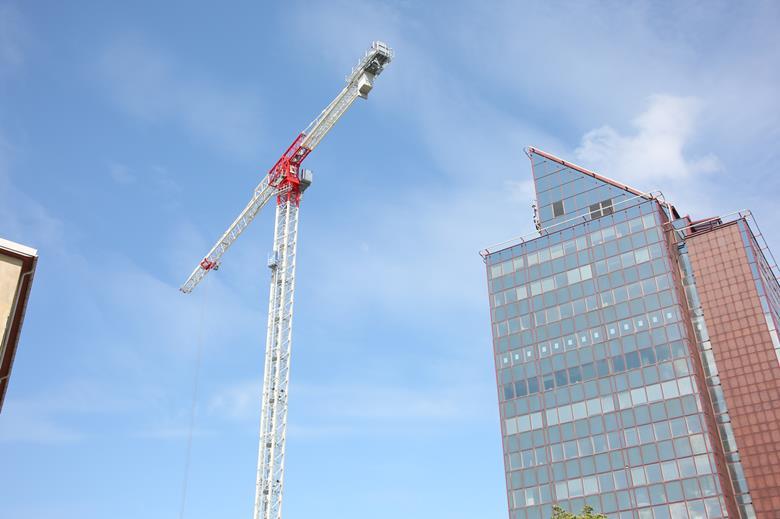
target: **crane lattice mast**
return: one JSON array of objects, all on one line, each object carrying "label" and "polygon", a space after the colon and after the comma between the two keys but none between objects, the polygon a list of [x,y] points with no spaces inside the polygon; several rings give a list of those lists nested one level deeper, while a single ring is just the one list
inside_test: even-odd
[{"label": "crane lattice mast", "polygon": [[302,193],[312,182],[311,172],[301,168],[301,164],[359,96],[365,98],[373,87],[374,80],[392,60],[393,52],[385,43],[376,41],[346,79],[346,86],[306,129],[300,133],[255,189],[248,204],[195,269],[179,290],[189,294],[209,271],[218,269],[224,254],[274,195],[277,201],[275,219],[273,252],[268,262],[271,273],[260,426],[254,519],[281,519],[284,474],[289,376],[299,207]]}]

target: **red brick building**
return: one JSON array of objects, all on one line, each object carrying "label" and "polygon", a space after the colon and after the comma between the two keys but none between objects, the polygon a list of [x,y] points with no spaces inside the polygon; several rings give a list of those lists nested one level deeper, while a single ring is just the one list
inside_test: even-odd
[{"label": "red brick building", "polygon": [[777,281],[756,235],[756,225],[751,227],[749,215],[738,215],[736,221],[725,223],[718,219],[710,226],[692,233],[685,238],[693,268],[697,289],[706,323],[724,400],[728,408],[731,430],[722,432],[722,436],[733,436],[748,492],[758,517],[780,517],[780,370],[777,365],[780,358],[780,343],[777,332],[780,298]]}]

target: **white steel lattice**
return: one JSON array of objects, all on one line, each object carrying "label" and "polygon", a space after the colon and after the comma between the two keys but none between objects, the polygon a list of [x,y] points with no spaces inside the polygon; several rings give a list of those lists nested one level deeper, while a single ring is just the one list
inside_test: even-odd
[{"label": "white steel lattice", "polygon": [[254,519],[281,519],[283,488],[289,377],[295,274],[298,218],[299,208],[297,204],[287,201],[277,206],[276,212],[273,255],[269,263],[271,270],[271,284],[270,291],[260,429],[259,452],[254,513]]},{"label": "white steel lattice", "polygon": [[289,190],[289,188],[279,188],[269,183],[269,177],[265,176],[255,189],[252,197],[247,205],[195,269],[180,289],[184,293],[190,293],[208,272],[211,268],[217,268],[223,255],[248,226],[273,196]]},{"label": "white steel lattice", "polygon": [[333,127],[358,97],[366,98],[373,87],[374,80],[392,60],[394,52],[382,42],[375,42],[346,79],[348,83],[339,94],[293,142],[255,189],[249,203],[191,274],[179,290],[188,294],[197,286],[209,271],[217,269],[224,254],[249,225],[263,207],[276,195],[277,201],[273,256],[269,263],[271,270],[271,281],[262,402],[254,519],[280,519],[282,506],[290,357],[299,205],[301,195],[311,182],[311,173],[301,169],[301,163]]},{"label": "white steel lattice", "polygon": [[359,96],[358,85],[354,82],[347,85],[342,91],[320,115],[310,125],[303,133],[306,137],[302,140],[301,147],[309,149],[314,149],[346,111]]},{"label": "white steel lattice", "polygon": [[375,77],[379,75],[390,62],[395,54],[384,42],[375,41],[365,55],[353,69],[350,75],[345,78],[347,85],[339,94],[302,133],[306,136],[300,145],[310,150],[314,149],[351,105],[359,96],[366,97],[372,88]]}]

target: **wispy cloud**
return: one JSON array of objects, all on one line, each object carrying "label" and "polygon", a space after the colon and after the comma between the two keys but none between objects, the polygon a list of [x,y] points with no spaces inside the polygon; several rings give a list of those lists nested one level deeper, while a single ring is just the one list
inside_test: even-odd
[{"label": "wispy cloud", "polygon": [[[442,48],[451,48],[451,33],[433,44],[427,37],[426,26],[405,11],[415,11],[414,7],[338,2],[310,7],[303,16],[311,18],[318,54],[338,67],[350,62],[356,50],[377,37],[384,39],[397,51],[397,59],[380,79],[372,99],[373,109],[409,128],[412,150],[398,155],[399,164],[392,169],[375,164],[378,172],[368,178],[377,185],[387,186],[384,197],[364,205],[358,199],[347,201],[351,216],[337,222],[321,221],[307,246],[317,256],[311,261],[318,284],[315,289],[324,304],[335,292],[344,295],[340,306],[322,305],[323,311],[344,313],[375,306],[389,312],[425,311],[433,302],[441,309],[457,310],[481,308],[484,284],[483,267],[477,253],[486,246],[532,229],[530,186],[526,179],[528,167],[522,148],[531,142],[561,145],[560,141],[529,119],[523,118],[473,86],[474,77],[455,74],[450,60],[463,59],[457,52],[442,54]],[[418,169],[417,159],[427,164],[424,170]],[[411,106],[415,109],[398,111],[398,106]],[[389,124],[376,132],[392,130]]]},{"label": "wispy cloud", "polygon": [[[387,431],[416,430],[420,427],[447,424],[462,424],[481,419],[487,411],[480,398],[484,396],[481,390],[463,383],[427,387],[419,384],[406,386],[378,385],[361,382],[345,383],[333,380],[327,383],[291,383],[290,394],[296,408],[290,425],[295,434],[305,437],[316,437],[337,434],[359,435],[364,434],[375,434],[380,429]],[[248,424],[258,421],[260,410],[261,380],[248,380],[221,388],[209,398],[207,408],[210,416]]]},{"label": "wispy cloud", "polygon": [[688,157],[685,149],[695,135],[701,104],[699,99],[664,95],[655,95],[649,99],[649,107],[632,121],[635,130],[633,134],[623,135],[608,124],[585,133],[575,153],[578,160],[599,171],[629,183],[636,183],[648,191],[662,185],[670,180],[687,180],[696,175],[716,172],[723,168],[718,158],[711,154],[700,157]]},{"label": "wispy cloud", "polygon": [[0,430],[0,443],[20,443],[57,444],[77,442],[84,438],[84,434],[75,427],[64,425],[59,419],[39,410],[27,408],[24,404],[10,400],[5,403],[3,411],[5,416],[4,425]]},{"label": "wispy cloud", "polygon": [[4,427],[0,428],[0,442],[20,442],[52,444],[57,443],[70,443],[84,440],[95,431],[85,431],[80,419],[89,416],[116,416],[142,407],[136,395],[120,396],[115,389],[105,384],[90,380],[70,378],[58,384],[55,392],[50,388],[44,393],[9,398],[4,407]]},{"label": "wispy cloud", "polygon": [[98,61],[98,72],[110,96],[124,112],[149,124],[170,124],[188,133],[207,145],[234,154],[244,156],[251,155],[262,135],[262,110],[259,98],[250,92],[191,70],[173,56],[139,39],[125,38],[116,41],[102,52]]}]

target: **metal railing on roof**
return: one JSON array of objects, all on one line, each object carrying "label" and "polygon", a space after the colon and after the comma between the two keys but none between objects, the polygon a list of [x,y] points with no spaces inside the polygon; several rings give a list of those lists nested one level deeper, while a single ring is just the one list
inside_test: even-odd
[{"label": "metal railing on roof", "polygon": [[[552,229],[557,228],[566,224],[575,222],[580,223],[588,221],[591,214],[590,210],[586,209],[584,213],[556,223],[528,234],[512,238],[487,247],[478,253],[484,258],[490,254],[524,243],[529,240],[538,238],[550,233]],[[665,199],[662,192],[659,190],[633,196],[612,204],[613,212],[617,211],[615,208],[622,205],[639,198],[646,200],[655,200],[667,208],[670,204]]]},{"label": "metal railing on roof", "polygon": [[[747,209],[736,211],[727,214],[693,222],[686,226],[678,228],[674,228],[675,231],[682,231],[707,226],[707,229],[701,232],[708,232],[722,225],[728,224],[740,220],[744,220],[757,243],[766,263],[769,267],[776,280],[780,280],[780,269],[765,239],[751,210]],[[716,224],[710,226],[707,224]]]}]

